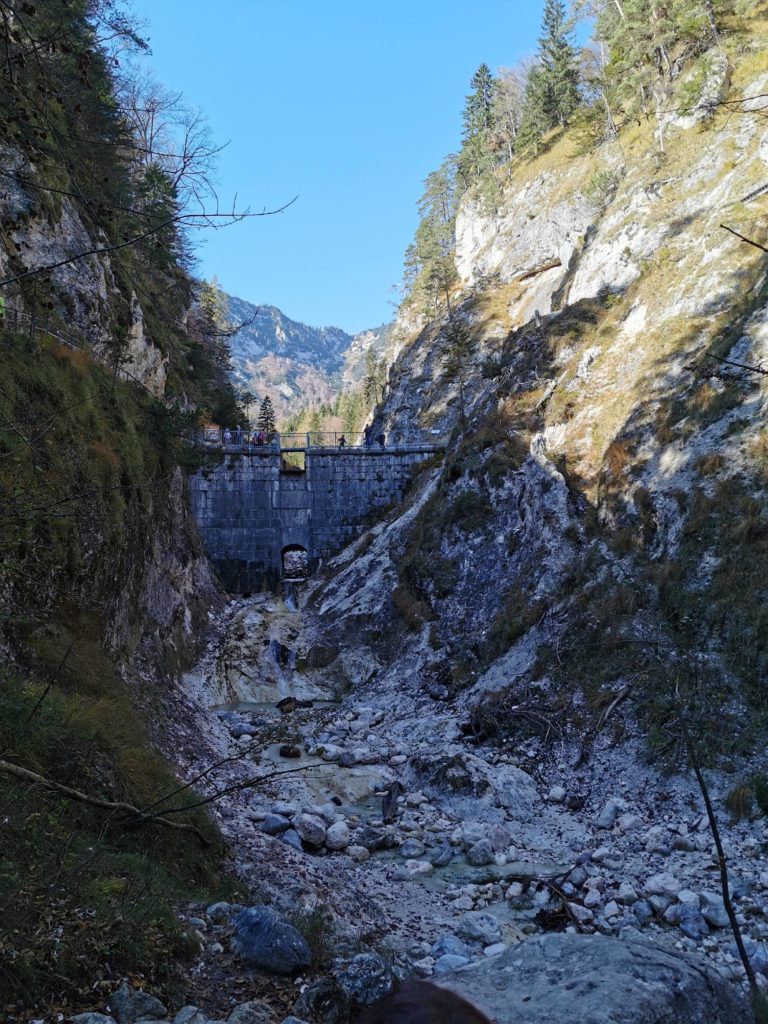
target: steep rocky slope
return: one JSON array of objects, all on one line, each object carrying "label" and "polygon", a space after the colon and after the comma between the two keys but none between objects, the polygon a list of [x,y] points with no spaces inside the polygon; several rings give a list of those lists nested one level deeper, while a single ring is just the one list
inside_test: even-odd
[{"label": "steep rocky slope", "polygon": [[[317,593],[320,607],[333,607],[339,633],[356,629],[365,606],[389,608],[363,633],[393,678],[404,671],[424,685],[437,677],[463,705],[479,705],[492,691],[499,712],[494,729],[516,731],[520,724],[504,718],[502,705],[530,695],[553,712],[565,700],[577,729],[632,683],[635,708],[660,741],[675,704],[696,692],[701,713],[712,701],[733,718],[730,749],[761,725],[764,629],[760,579],[764,562],[764,377],[732,363],[759,368],[765,357],[765,255],[720,227],[723,222],[759,242],[765,238],[764,200],[741,201],[768,178],[766,131],[760,112],[767,81],[758,42],[727,77],[725,67],[713,60],[716,87],[734,103],[723,113],[670,122],[665,156],[655,154],[649,126],[635,126],[616,143],[588,156],[575,156],[566,137],[532,163],[517,168],[496,214],[484,212],[480,201],[466,198],[458,214],[456,262],[460,284],[453,299],[466,330],[459,372],[446,323],[432,322],[411,333],[393,369],[380,421],[390,435],[413,423],[454,432],[452,449],[422,485],[422,503],[376,536],[360,562],[354,560]],[[669,690],[674,676],[685,695]]]}]

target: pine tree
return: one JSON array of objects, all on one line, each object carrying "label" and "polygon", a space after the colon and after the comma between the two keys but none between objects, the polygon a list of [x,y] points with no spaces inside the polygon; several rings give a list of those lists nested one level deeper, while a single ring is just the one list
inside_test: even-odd
[{"label": "pine tree", "polygon": [[276,431],[276,419],[273,404],[268,394],[263,399],[261,406],[257,423],[258,429],[264,432],[270,442]]},{"label": "pine tree", "polygon": [[543,35],[539,40],[539,55],[547,86],[546,113],[551,126],[564,125],[579,104],[579,82],[577,66],[577,54],[573,43],[564,3],[560,0],[546,0],[542,20]]},{"label": "pine tree", "polygon": [[442,301],[450,305],[450,290],[456,275],[454,259],[456,210],[458,199],[455,158],[448,157],[437,171],[431,172],[425,180],[425,190],[418,204],[421,219],[417,228],[412,252],[406,254],[412,280],[418,281],[430,306],[436,311]]},{"label": "pine tree", "polygon": [[495,163],[494,148],[494,103],[495,81],[489,67],[483,63],[478,67],[471,80],[472,92],[466,98],[463,114],[462,148],[458,158],[459,170],[467,186],[492,169]]},{"label": "pine tree", "polygon": [[516,151],[537,153],[543,138],[552,126],[548,115],[549,101],[549,91],[545,70],[540,66],[536,66],[529,71],[526,84],[520,128],[516,140]]},{"label": "pine tree", "polygon": [[383,361],[377,360],[373,349],[369,348],[366,353],[366,366],[363,384],[363,390],[366,401],[370,404],[377,404],[382,399],[386,371]]},{"label": "pine tree", "polygon": [[544,135],[553,128],[564,126],[579,104],[579,82],[576,51],[572,41],[564,3],[560,0],[546,0],[542,21],[542,29],[536,63],[528,74],[520,129],[517,140],[517,149],[537,151]]}]

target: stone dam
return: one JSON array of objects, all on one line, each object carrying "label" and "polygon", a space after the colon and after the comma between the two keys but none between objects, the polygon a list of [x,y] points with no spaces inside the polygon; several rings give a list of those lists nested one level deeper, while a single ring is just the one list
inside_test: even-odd
[{"label": "stone dam", "polygon": [[303,470],[287,467],[279,451],[266,450],[243,454],[225,454],[217,467],[200,470],[188,480],[190,506],[204,546],[230,593],[246,594],[277,586],[283,575],[283,560],[287,551],[306,551],[310,571],[363,533],[377,513],[402,500],[418,466],[435,455],[435,444],[398,449],[381,448],[357,449],[306,449]]}]

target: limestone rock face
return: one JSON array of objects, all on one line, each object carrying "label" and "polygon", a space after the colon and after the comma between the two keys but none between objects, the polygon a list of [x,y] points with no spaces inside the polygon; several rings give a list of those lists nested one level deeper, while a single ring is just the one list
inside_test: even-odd
[{"label": "limestone rock face", "polygon": [[[559,269],[558,279],[562,277],[581,238],[596,218],[594,206],[578,188],[578,176],[559,171],[541,173],[525,184],[498,218],[486,215],[478,201],[463,203],[458,213],[456,227],[456,266],[463,283],[471,284],[492,275],[500,281],[530,280],[547,271]],[[571,188],[566,182],[570,176]]]},{"label": "limestone rock face", "polygon": [[643,940],[620,941],[600,935],[548,934],[513,947],[491,959],[441,977],[440,983],[464,996],[501,1024],[571,1024],[575,1020],[601,1024],[729,1024],[749,1020],[747,1007],[733,988],[706,968],[702,961],[667,950]]}]

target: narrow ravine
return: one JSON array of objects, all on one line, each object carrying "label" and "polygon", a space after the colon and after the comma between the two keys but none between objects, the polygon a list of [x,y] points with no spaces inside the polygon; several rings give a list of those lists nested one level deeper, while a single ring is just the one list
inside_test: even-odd
[{"label": "narrow ravine", "polygon": [[[210,805],[232,853],[234,873],[246,884],[254,905],[268,904],[285,917],[320,908],[334,920],[332,946],[337,958],[382,955],[400,976],[447,977],[465,965],[491,963],[528,938],[551,930],[654,938],[663,948],[698,950],[738,980],[741,974],[717,889],[710,837],[689,780],[664,780],[636,765],[628,775],[626,756],[602,751],[588,773],[569,768],[565,750],[546,750],[531,740],[513,752],[468,742],[444,704],[419,696],[377,690],[375,684],[351,691],[319,654],[328,630],[315,611],[270,595],[234,601],[225,612],[226,625],[184,684],[195,699],[196,732],[203,742],[179,768],[187,778],[224,761],[202,784],[205,791],[231,790]],[[760,859],[739,861],[742,891],[758,913],[767,879]],[[733,831],[734,850],[754,850],[760,828],[746,822]],[[231,934],[231,919],[224,915],[227,928],[209,944],[208,971]],[[298,988],[320,984],[316,970],[298,978]],[[384,821],[383,805],[388,793],[394,820]],[[235,957],[229,970],[245,971]]]}]

